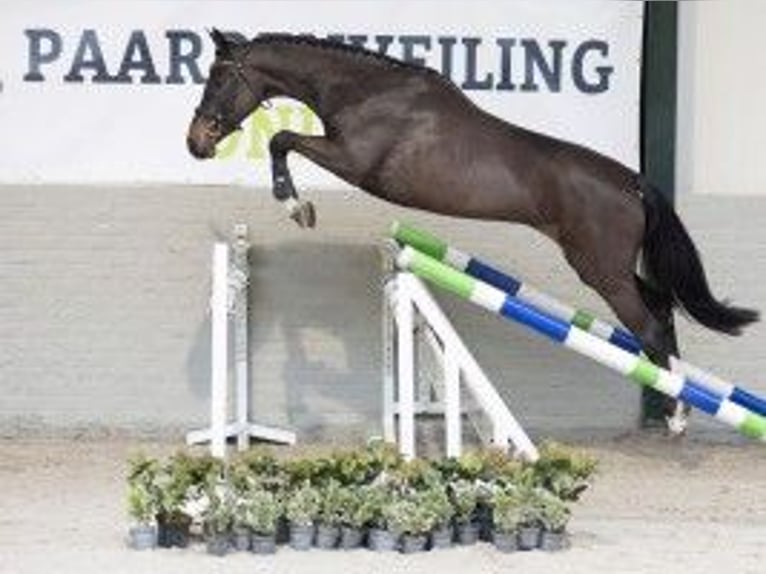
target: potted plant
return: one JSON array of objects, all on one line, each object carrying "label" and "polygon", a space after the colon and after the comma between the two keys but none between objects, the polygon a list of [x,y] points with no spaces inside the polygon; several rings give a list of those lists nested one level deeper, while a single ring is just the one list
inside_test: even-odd
[{"label": "potted plant", "polygon": [[548,490],[564,501],[576,501],[589,486],[591,477],[597,468],[597,460],[585,452],[550,441],[546,441],[540,448],[540,459],[534,464],[534,480],[536,484]]},{"label": "potted plant", "polygon": [[315,531],[315,520],[320,508],[321,500],[319,493],[307,480],[298,488],[293,490],[289,495],[285,505],[285,514],[290,526],[289,543],[294,550],[310,550]]},{"label": "potted plant", "polygon": [[541,497],[540,516],[542,527],[542,532],[540,544],[540,548],[547,551],[556,551],[564,549],[568,546],[568,540],[566,532],[566,526],[571,516],[571,512],[566,502],[549,492],[545,492]]},{"label": "potted plant", "polygon": [[542,510],[542,501],[545,491],[538,487],[520,487],[519,493],[521,518],[519,526],[518,541],[518,546],[520,550],[531,550],[539,547],[542,528],[541,514]]},{"label": "potted plant", "polygon": [[474,482],[466,479],[459,479],[452,482],[449,486],[450,498],[454,509],[457,534],[457,539],[461,544],[468,545],[476,543],[478,539],[479,528],[475,520],[475,515],[478,498],[478,494],[476,486]]},{"label": "potted plant", "polygon": [[188,501],[193,487],[197,478],[194,459],[190,456],[178,453],[169,459],[158,471],[155,483],[157,502],[157,512],[158,546],[163,547],[178,547],[185,548],[189,542],[189,530],[193,519],[185,510]]},{"label": "potted plant", "polygon": [[209,503],[203,514],[203,529],[208,553],[218,556],[223,556],[229,552],[232,528],[234,517],[234,507],[233,498],[230,494],[226,485],[221,483],[209,489]]},{"label": "potted plant", "polygon": [[338,496],[338,517],[341,525],[340,546],[344,551],[360,547],[364,538],[364,529],[373,518],[373,510],[371,505],[367,503],[364,494],[364,489],[360,486],[353,484],[340,489]]},{"label": "potted plant", "polygon": [[370,516],[368,534],[368,545],[370,549],[379,552],[392,551],[396,549],[397,541],[395,534],[389,529],[387,509],[393,500],[390,486],[384,482],[379,481],[362,487],[362,495],[365,499],[365,505]]},{"label": "potted plant", "polygon": [[129,461],[127,506],[129,515],[135,523],[129,530],[129,547],[139,550],[150,549],[156,547],[157,534],[154,522],[157,510],[157,502],[154,489],[154,483],[159,463],[154,459],[150,459],[143,455],[138,455]]},{"label": "potted plant", "polygon": [[442,548],[447,548],[452,546],[454,537],[454,527],[453,520],[455,512],[445,488],[441,483],[423,491],[420,502],[425,508],[427,508],[433,519],[433,525],[430,534],[430,547],[435,549]]},{"label": "potted plant", "polygon": [[320,503],[316,521],[316,546],[323,549],[332,549],[336,547],[340,539],[341,512],[342,487],[336,480],[331,479],[319,488]]},{"label": "potted plant", "polygon": [[246,523],[251,533],[251,542],[250,547],[253,552],[259,554],[273,554],[276,550],[276,536],[278,521],[282,513],[282,505],[276,494],[264,489],[256,488],[247,496],[244,506]]},{"label": "potted plant", "polygon": [[518,549],[518,541],[519,529],[524,520],[523,507],[523,499],[517,487],[510,486],[505,488],[499,488],[494,492],[492,500],[493,506],[493,533],[492,537],[494,545],[499,551],[508,553]]},{"label": "potted plant", "polygon": [[398,497],[385,509],[388,527],[401,541],[400,549],[403,553],[408,554],[425,550],[428,539],[428,534],[434,526],[435,518],[428,506],[424,504],[421,493],[415,492],[408,492]]}]

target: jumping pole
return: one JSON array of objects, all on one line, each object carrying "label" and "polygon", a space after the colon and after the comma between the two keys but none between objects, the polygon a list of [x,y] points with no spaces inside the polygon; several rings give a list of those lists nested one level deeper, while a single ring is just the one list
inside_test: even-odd
[{"label": "jumping pole", "polygon": [[680,400],[735,428],[743,435],[766,442],[766,418],[714,393],[695,381],[657,366],[643,357],[627,351],[570,323],[538,309],[501,290],[447,265],[406,245],[397,258],[398,267],[410,271],[419,277],[478,305],[505,318],[521,324],[545,336],[622,374],[638,384],[651,387],[667,395]]},{"label": "jumping pole", "polygon": [[[590,313],[570,306],[509,274],[453,247],[435,235],[410,225],[394,222],[390,233],[399,243],[407,245],[457,270],[465,273],[557,318],[570,323],[633,354],[641,354],[641,342],[629,331],[599,319]],[[766,400],[726,380],[673,356],[673,363],[678,370],[712,392],[762,416],[766,416]]]}]

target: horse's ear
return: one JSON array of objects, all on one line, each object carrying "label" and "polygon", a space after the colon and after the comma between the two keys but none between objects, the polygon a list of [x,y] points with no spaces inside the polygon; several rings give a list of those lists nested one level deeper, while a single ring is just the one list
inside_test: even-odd
[{"label": "horse's ear", "polygon": [[221,31],[214,27],[209,33],[211,38],[213,41],[216,48],[216,52],[223,56],[231,56],[231,48],[229,43],[225,35]]}]

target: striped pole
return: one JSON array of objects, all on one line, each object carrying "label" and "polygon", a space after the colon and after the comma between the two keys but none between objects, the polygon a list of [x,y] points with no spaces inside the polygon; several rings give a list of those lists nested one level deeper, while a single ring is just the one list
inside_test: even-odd
[{"label": "striped pole", "polygon": [[[406,224],[394,222],[390,234],[401,244],[409,245],[433,258],[492,286],[559,319],[566,321],[619,347],[633,354],[641,353],[641,342],[630,332],[620,327],[613,326],[595,317],[588,312],[576,309],[501,271],[469,255],[450,246],[444,241],[432,234]],[[734,384],[685,362],[677,359],[678,367],[686,375],[716,394],[760,415],[766,415],[766,400],[745,390]]]},{"label": "striped pole", "polygon": [[506,318],[522,324],[541,334],[626,376],[636,383],[650,387],[699,409],[733,427],[746,436],[766,442],[766,417],[751,412],[727,399],[718,396],[696,382],[657,366],[644,358],[624,350],[568,322],[541,311],[493,286],[452,268],[408,246],[400,252],[397,262],[399,267],[410,271],[421,278]]}]

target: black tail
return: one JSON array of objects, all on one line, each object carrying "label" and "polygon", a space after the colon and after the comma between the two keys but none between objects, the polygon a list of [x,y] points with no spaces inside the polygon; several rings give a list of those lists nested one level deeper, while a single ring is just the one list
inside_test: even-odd
[{"label": "black tail", "polygon": [[643,247],[644,251],[644,259],[651,277],[659,288],[671,294],[676,304],[681,306],[692,318],[708,328],[732,335],[739,335],[742,327],[759,320],[759,313],[754,310],[730,306],[726,301],[718,301],[711,294],[699,254],[683,224],[673,208],[657,190],[647,185],[643,188],[646,225]]}]

